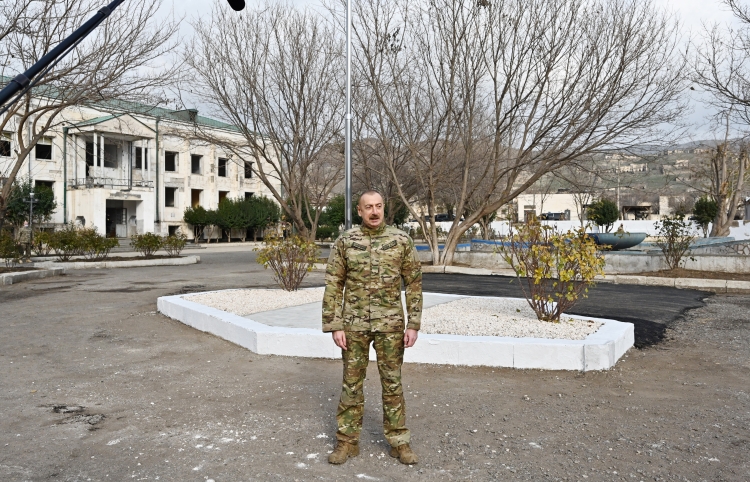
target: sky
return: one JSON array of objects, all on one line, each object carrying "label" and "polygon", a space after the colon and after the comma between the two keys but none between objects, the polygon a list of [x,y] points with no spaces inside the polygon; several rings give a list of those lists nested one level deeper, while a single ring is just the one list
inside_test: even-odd
[{"label": "sky", "polygon": [[[663,8],[677,16],[681,22],[685,39],[700,35],[704,24],[710,25],[716,23],[729,26],[738,26],[736,21],[726,7],[717,0],[652,0],[656,6]],[[187,41],[192,34],[192,28],[189,23],[198,18],[210,16],[212,4],[217,3],[226,4],[226,0],[165,0],[162,13],[166,16],[170,14],[169,10],[173,10],[175,15],[186,20],[182,24],[181,35]],[[701,101],[701,92],[690,91],[685,94],[690,96],[689,100],[691,111],[686,120],[691,125],[690,136],[694,139],[704,139],[713,137],[710,125],[706,119],[713,111]],[[321,0],[287,0],[296,5],[320,8],[322,4]],[[256,2],[246,0],[247,5],[251,6]]]}]

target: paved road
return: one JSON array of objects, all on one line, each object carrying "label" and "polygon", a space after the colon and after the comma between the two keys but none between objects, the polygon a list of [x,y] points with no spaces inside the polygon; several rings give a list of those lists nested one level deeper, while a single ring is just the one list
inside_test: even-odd
[{"label": "paved road", "polygon": [[[635,327],[635,345],[639,348],[656,344],[663,340],[666,329],[670,324],[682,316],[687,310],[704,306],[704,300],[713,294],[708,292],[673,288],[601,283],[590,290],[588,298],[582,300],[571,310],[571,314],[613,319],[633,323]],[[501,276],[484,276],[424,273],[423,287],[424,291],[481,296],[524,297],[517,278]]]},{"label": "paved road", "polygon": [[[594,480],[626,482],[642,480],[750,480],[750,463],[747,456],[750,403],[748,399],[750,329],[748,296],[714,296],[670,325],[668,337],[656,347],[629,351],[611,371],[587,373],[407,364],[404,368],[409,426],[421,464],[409,469],[389,457],[382,433],[379,379],[372,364],[365,385],[367,401],[360,456],[341,467],[332,467],[324,461],[332,446],[341,375],[341,361],[259,355],[155,313],[157,297],[174,293],[244,287],[273,287],[271,275],[253,262],[254,254],[240,248],[201,251],[202,265],[72,271],[65,276],[0,287],[0,481],[168,480],[172,481],[309,480],[451,481],[456,480]],[[499,295],[505,280],[500,278],[425,276],[428,290],[482,288]],[[678,298],[688,292],[653,288],[663,305],[673,303],[675,313],[685,308]],[[644,288],[600,286],[591,297],[604,293],[626,305],[621,291],[636,292]],[[321,285],[322,273],[314,272],[306,284]],[[642,301],[632,297],[631,310],[642,309]],[[669,322],[666,309],[660,323]]]}]

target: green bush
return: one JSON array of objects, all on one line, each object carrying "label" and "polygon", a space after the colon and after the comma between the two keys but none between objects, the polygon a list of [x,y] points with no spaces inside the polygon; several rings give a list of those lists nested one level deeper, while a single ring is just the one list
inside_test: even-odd
[{"label": "green bush", "polygon": [[145,233],[143,234],[136,234],[131,236],[131,246],[143,256],[147,258],[151,257],[155,252],[162,248],[163,244],[163,238],[157,234],[151,233]]},{"label": "green bush", "polygon": [[656,222],[655,226],[658,230],[656,243],[662,251],[669,269],[677,269],[683,264],[690,250],[690,246],[694,239],[694,230],[690,223],[686,222],[682,215],[666,216],[660,221]]},{"label": "green bush", "polygon": [[12,234],[6,230],[2,230],[0,233],[0,258],[2,258],[7,268],[8,267],[13,267],[20,261],[21,251],[21,247],[16,242]]},{"label": "green bush", "polygon": [[79,235],[77,227],[72,223],[67,225],[62,229],[51,233],[47,244],[54,251],[58,261],[70,261],[73,256],[77,256],[83,254],[83,248],[82,239]]},{"label": "green bush", "polygon": [[179,256],[181,252],[184,248],[187,242],[187,236],[182,233],[177,233],[177,234],[168,236],[163,239],[162,243],[163,247],[169,256],[174,257]]},{"label": "green bush", "polygon": [[605,227],[605,232],[610,232],[614,223],[619,219],[619,210],[616,203],[607,199],[600,199],[589,206],[586,211],[586,217],[597,225]]},{"label": "green bush", "polygon": [[320,240],[330,239],[332,240],[337,238],[339,234],[339,230],[338,227],[334,227],[326,225],[318,225],[316,232],[316,238]]},{"label": "green bush", "polygon": [[696,201],[693,210],[693,216],[696,223],[700,226],[703,231],[704,237],[708,237],[708,227],[710,223],[714,221],[718,212],[718,205],[716,201],[707,196],[703,196]]},{"label": "green bush", "polygon": [[595,277],[604,273],[605,260],[592,239],[586,235],[584,228],[564,233],[557,233],[552,226],[542,225],[536,219],[526,224],[521,224],[517,231],[511,230],[508,240],[500,248],[504,259],[515,271],[527,301],[536,314],[539,320],[554,322],[559,322],[560,316],[575,305],[578,299],[587,296],[588,288],[594,284]]},{"label": "green bush", "polygon": [[202,237],[205,227],[210,224],[206,209],[201,206],[194,207],[196,208],[190,207],[186,208],[183,215],[184,221],[193,227],[194,241],[196,243],[200,242],[200,238]]},{"label": "green bush", "polygon": [[273,272],[275,281],[286,291],[296,291],[305,277],[312,269],[319,256],[319,251],[314,242],[308,241],[298,236],[292,236],[285,239],[277,236],[266,236],[262,248],[257,248],[257,262],[266,269],[271,268]]},{"label": "green bush", "polygon": [[107,258],[113,248],[119,246],[119,241],[114,238],[107,238],[98,233],[95,227],[89,228],[82,228],[78,230],[78,235],[82,253],[87,259],[92,259],[101,260]]},{"label": "green bush", "polygon": [[50,237],[50,233],[46,231],[41,231],[34,234],[32,245],[32,249],[37,256],[46,256],[50,253],[51,249],[49,243]]}]

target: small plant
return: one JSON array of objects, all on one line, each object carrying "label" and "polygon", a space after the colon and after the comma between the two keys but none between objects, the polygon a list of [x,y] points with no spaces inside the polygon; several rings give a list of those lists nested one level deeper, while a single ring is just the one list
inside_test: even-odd
[{"label": "small plant", "polygon": [[655,223],[658,238],[656,243],[663,252],[667,265],[670,270],[680,268],[684,262],[690,249],[690,245],[694,240],[694,229],[690,223],[685,221],[682,215],[676,214],[677,215],[664,217],[662,220]]},{"label": "small plant", "polygon": [[82,253],[87,259],[94,260],[101,260],[107,258],[113,248],[119,246],[119,240],[112,238],[107,238],[98,233],[94,226],[89,228],[82,228],[78,230],[78,235]]},{"label": "small plant", "polygon": [[163,238],[157,234],[151,233],[145,233],[143,234],[136,234],[131,236],[131,246],[143,256],[147,258],[151,257],[155,252],[162,248],[163,244]]},{"label": "small plant", "polygon": [[264,238],[263,247],[255,249],[258,253],[256,261],[266,269],[271,268],[274,274],[275,281],[286,291],[296,291],[299,287],[307,274],[311,271],[319,256],[318,248],[314,242],[308,241],[298,236],[293,236],[286,238],[268,235]]},{"label": "small plant", "polygon": [[619,210],[616,203],[607,199],[600,199],[589,206],[586,211],[587,220],[588,219],[599,226],[604,226],[605,232],[609,233],[612,229],[613,225],[619,218]]},{"label": "small plant", "polygon": [[707,196],[703,196],[696,201],[693,210],[693,217],[695,221],[701,228],[705,237],[708,237],[708,228],[710,223],[713,222],[718,212],[718,205],[716,201]]},{"label": "small plant", "polygon": [[527,301],[539,320],[557,323],[563,313],[575,305],[578,299],[587,296],[588,288],[594,285],[595,277],[604,273],[605,258],[598,250],[594,240],[587,236],[583,228],[560,234],[552,226],[541,225],[538,220],[533,220],[527,224],[522,224],[516,232],[511,228],[508,240],[500,248],[504,259],[515,271]]},{"label": "small plant", "polygon": [[175,234],[167,236],[163,240],[163,248],[167,253],[171,257],[178,257],[185,246],[187,242],[187,236],[180,232]]},{"label": "small plant", "polygon": [[35,233],[32,244],[32,249],[37,256],[46,256],[50,253],[51,249],[49,243],[50,237],[50,233],[45,231],[39,231],[41,232]]},{"label": "small plant", "polygon": [[5,264],[5,266],[9,268],[14,266],[20,262],[21,248],[17,243],[11,233],[3,229],[0,233],[0,258],[2,258]]},{"label": "small plant", "polygon": [[49,235],[48,246],[54,251],[58,261],[70,261],[73,256],[81,255],[83,251],[82,241],[77,228],[73,223],[67,225],[62,229],[54,232]]}]

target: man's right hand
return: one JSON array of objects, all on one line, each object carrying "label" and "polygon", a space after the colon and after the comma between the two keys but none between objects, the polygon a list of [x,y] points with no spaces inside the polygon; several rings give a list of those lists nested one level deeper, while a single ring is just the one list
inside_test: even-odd
[{"label": "man's right hand", "polygon": [[332,331],[332,335],[334,343],[343,350],[347,350],[347,344],[346,340],[345,331],[340,330],[338,331]]}]

